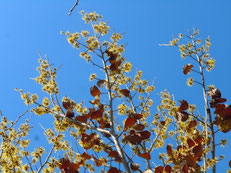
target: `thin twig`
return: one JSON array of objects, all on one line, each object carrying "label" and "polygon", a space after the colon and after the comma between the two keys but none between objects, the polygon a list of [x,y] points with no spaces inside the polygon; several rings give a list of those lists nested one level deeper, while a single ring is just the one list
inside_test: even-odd
[{"label": "thin twig", "polygon": [[75,4],[73,6],[69,11],[68,15],[71,15],[74,9],[75,9],[78,4],[79,0],[76,0]]}]

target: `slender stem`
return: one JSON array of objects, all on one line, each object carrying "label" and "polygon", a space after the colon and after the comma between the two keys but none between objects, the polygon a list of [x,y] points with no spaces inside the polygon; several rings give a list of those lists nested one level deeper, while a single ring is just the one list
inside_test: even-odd
[{"label": "slender stem", "polygon": [[114,126],[114,122],[113,105],[112,89],[112,85],[110,83],[109,71],[108,71],[105,59],[104,58],[104,54],[102,50],[101,49],[101,54],[100,59],[101,57],[104,66],[104,70],[107,80],[108,93],[109,101],[110,114],[111,126],[111,135],[117,150],[122,160],[122,162],[127,173],[131,173],[131,172],[130,168],[126,159],[123,151],[120,145],[119,141],[115,132]]},{"label": "slender stem", "polygon": [[74,9],[75,9],[78,4],[79,0],[76,0],[75,4],[73,6],[69,11],[68,15],[71,15]]},{"label": "slender stem", "polygon": [[[204,100],[205,104],[205,118],[206,134],[206,139],[208,136],[208,132],[207,128],[208,126],[207,124],[209,120],[209,127],[211,131],[212,139],[212,152],[211,150],[212,155],[212,159],[215,159],[215,151],[216,147],[215,142],[215,135],[213,123],[212,117],[211,113],[207,96],[207,92],[205,82],[204,72],[203,69],[200,57],[198,56],[196,48],[195,47],[196,52],[196,56],[199,67],[201,78],[202,84],[201,82],[202,87]],[[215,173],[216,171],[216,164],[214,164],[212,168],[212,172]],[[195,45],[195,42],[192,38],[192,44]],[[206,164],[206,160],[205,163]],[[206,165],[204,166],[206,167]]]}]

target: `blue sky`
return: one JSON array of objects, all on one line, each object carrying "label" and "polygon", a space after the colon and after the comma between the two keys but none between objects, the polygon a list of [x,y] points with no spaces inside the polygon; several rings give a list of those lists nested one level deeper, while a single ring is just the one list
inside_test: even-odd
[{"label": "blue sky", "polygon": [[[176,100],[184,99],[189,101],[194,104],[201,105],[202,94],[198,86],[190,88],[185,85],[187,77],[182,74],[182,67],[186,62],[181,59],[177,49],[170,47],[162,47],[157,44],[162,43],[166,43],[179,33],[185,33],[193,28],[198,28],[201,34],[200,37],[204,39],[209,35],[212,43],[211,54],[216,60],[216,68],[211,72],[206,74],[207,84],[215,84],[221,91],[224,97],[230,101],[231,96],[230,87],[231,62],[230,53],[231,46],[230,42],[231,38],[231,4],[230,0],[217,1],[215,0],[195,0],[191,1],[181,0],[147,0],[143,1],[137,0],[80,0],[79,4],[71,16],[68,16],[68,11],[72,6],[75,0],[69,1],[54,0],[49,1],[41,0],[39,1],[19,0],[0,0],[0,79],[1,83],[0,88],[0,109],[9,119],[14,119],[26,109],[18,93],[14,91],[14,88],[21,88],[27,91],[40,93],[40,86],[36,85],[35,82],[28,79],[37,75],[36,69],[37,65],[38,53],[37,49],[48,56],[51,62],[58,66],[62,63],[62,67],[58,73],[58,82],[61,87],[60,91],[62,96],[69,96],[77,101],[89,98],[89,73],[95,70],[78,57],[79,52],[73,49],[67,42],[64,35],[60,35],[60,30],[74,32],[83,30],[86,27],[77,11],[84,10],[88,12],[93,11],[103,15],[105,20],[109,21],[112,31],[125,33],[123,42],[127,44],[126,50],[124,54],[128,61],[132,62],[135,69],[142,70],[146,79],[152,81],[155,77],[155,84],[157,93],[167,88],[175,96]],[[154,104],[158,105],[158,95],[154,93]],[[199,106],[201,114],[203,111],[203,106]],[[35,136],[40,134],[35,132]]]}]

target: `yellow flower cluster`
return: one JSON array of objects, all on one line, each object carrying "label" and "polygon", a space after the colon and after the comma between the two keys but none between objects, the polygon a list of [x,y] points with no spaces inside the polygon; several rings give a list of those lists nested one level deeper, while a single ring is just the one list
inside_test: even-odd
[{"label": "yellow flower cluster", "polygon": [[20,92],[21,96],[21,99],[25,101],[23,102],[28,106],[34,103],[38,100],[38,95],[36,94],[32,94],[29,92],[25,93],[24,94],[22,89],[19,89],[15,88],[16,91]]},{"label": "yellow flower cluster", "polygon": [[192,78],[188,78],[187,82],[186,82],[188,86],[192,86],[194,83],[194,79]]},{"label": "yellow flower cluster", "polygon": [[78,38],[79,40],[80,38],[79,33],[78,32],[71,34],[68,33],[70,32],[66,32],[65,36],[66,35],[69,37],[67,39],[68,43],[72,44],[73,47],[78,48],[79,48]]},{"label": "yellow flower cluster", "polygon": [[48,93],[50,94],[53,93],[58,94],[58,89],[56,81],[55,81],[57,69],[56,68],[52,68],[49,63],[48,60],[42,60],[41,58],[39,59],[40,67],[37,68],[38,73],[39,71],[40,76],[35,78],[35,81],[43,86],[43,90]]},{"label": "yellow flower cluster", "polygon": [[122,35],[118,33],[113,33],[111,37],[111,39],[114,43],[117,42],[122,39]]},{"label": "yellow flower cluster", "polygon": [[209,71],[211,71],[215,66],[215,60],[212,58],[209,59],[205,62],[207,66],[206,70]]},{"label": "yellow flower cluster", "polygon": [[89,79],[90,81],[94,80],[97,76],[96,73],[94,73],[90,75]]},{"label": "yellow flower cluster", "polygon": [[87,62],[91,61],[92,56],[89,54],[85,52],[81,52],[80,55],[80,57],[83,57],[86,61]]},{"label": "yellow flower cluster", "polygon": [[50,112],[50,109],[46,107],[40,106],[40,105],[37,107],[32,109],[31,111],[38,115],[41,115],[46,114]]},{"label": "yellow flower cluster", "polygon": [[121,115],[125,115],[127,112],[127,105],[126,107],[125,103],[121,103],[123,104],[119,104],[117,108],[118,110],[118,114]]},{"label": "yellow flower cluster", "polygon": [[127,62],[123,64],[123,70],[126,72],[130,72],[132,68],[132,64],[129,62]]},{"label": "yellow flower cluster", "polygon": [[107,26],[105,22],[99,22],[99,24],[94,24],[93,27],[95,33],[97,33],[95,34],[100,33],[101,37],[102,36],[108,33],[108,32],[110,28],[108,25]]},{"label": "yellow flower cluster", "polygon": [[95,12],[88,13],[84,13],[84,11],[81,11],[82,15],[83,15],[82,19],[87,23],[94,22],[96,22],[101,18],[103,17]]},{"label": "yellow flower cluster", "polygon": [[6,117],[2,116],[1,118],[0,125],[0,137],[2,141],[1,144],[0,150],[1,154],[0,161],[1,172],[4,173],[8,173],[12,172],[23,173],[23,170],[27,169],[26,168],[26,166],[23,166],[22,159],[24,155],[22,154],[28,145],[30,141],[23,138],[28,134],[28,131],[30,131],[31,127],[29,127],[28,121],[27,119],[26,123],[20,125],[20,126],[17,130],[14,127],[15,122],[13,122],[9,121]]}]

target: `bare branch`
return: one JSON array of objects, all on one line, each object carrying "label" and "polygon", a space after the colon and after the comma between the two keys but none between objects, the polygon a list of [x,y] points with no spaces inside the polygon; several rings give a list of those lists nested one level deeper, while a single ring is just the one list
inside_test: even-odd
[{"label": "bare branch", "polygon": [[75,9],[79,2],[79,0],[76,0],[75,4],[73,6],[69,11],[68,15],[71,15],[74,9]]}]

